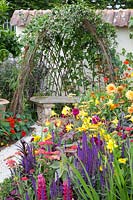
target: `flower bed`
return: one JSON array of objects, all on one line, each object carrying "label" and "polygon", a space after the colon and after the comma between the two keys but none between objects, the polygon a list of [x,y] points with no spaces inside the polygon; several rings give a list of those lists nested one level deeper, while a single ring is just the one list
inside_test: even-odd
[{"label": "flower bed", "polygon": [[13,116],[12,114],[8,113],[6,113],[6,115],[5,119],[0,120],[0,147],[7,146],[10,144],[11,144],[25,136],[29,133],[30,128],[32,121],[28,116],[22,115],[24,116],[19,115]]},{"label": "flower bed", "polygon": [[[110,83],[103,92],[89,92],[85,97],[81,99],[81,103],[75,105],[72,109],[67,106],[64,107],[60,116],[59,116],[53,111],[51,118],[47,120],[42,129],[42,135],[37,135],[33,134],[32,143],[28,144],[22,141],[19,150],[20,165],[16,164],[14,160],[9,160],[6,164],[11,168],[13,175],[12,179],[6,181],[1,186],[0,195],[7,200],[12,199],[41,200],[45,199],[54,200],[66,200],[68,199],[73,200],[90,199],[95,200],[100,199],[115,200],[119,199],[124,200],[132,199],[133,195],[133,159],[132,155],[133,147],[133,92],[130,86],[122,84],[118,86]],[[10,189],[6,192],[2,192],[5,185]]]}]

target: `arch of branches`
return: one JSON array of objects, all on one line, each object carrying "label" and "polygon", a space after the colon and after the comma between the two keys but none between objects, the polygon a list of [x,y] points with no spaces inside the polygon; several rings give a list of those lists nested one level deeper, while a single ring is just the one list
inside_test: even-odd
[{"label": "arch of branches", "polygon": [[83,93],[89,88],[96,86],[100,87],[103,82],[103,77],[108,77],[112,83],[115,79],[114,68],[116,65],[115,53],[114,49],[116,44],[115,41],[115,32],[112,26],[102,21],[100,16],[95,14],[95,12],[82,5],[71,5],[63,7],[62,9],[55,9],[49,14],[44,16],[40,16],[32,21],[25,31],[23,42],[25,49],[23,55],[21,72],[19,76],[18,85],[11,104],[11,111],[16,112],[22,112],[22,99],[24,91],[27,91],[29,97],[36,93],[40,93],[46,95],[66,95],[70,93],[78,94],[82,92]]}]

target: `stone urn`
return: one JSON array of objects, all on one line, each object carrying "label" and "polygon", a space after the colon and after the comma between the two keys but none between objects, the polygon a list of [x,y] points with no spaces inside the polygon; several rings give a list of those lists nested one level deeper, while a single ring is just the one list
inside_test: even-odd
[{"label": "stone urn", "polygon": [[4,114],[6,110],[6,105],[10,102],[8,100],[0,98],[0,119],[1,121],[4,117]]}]

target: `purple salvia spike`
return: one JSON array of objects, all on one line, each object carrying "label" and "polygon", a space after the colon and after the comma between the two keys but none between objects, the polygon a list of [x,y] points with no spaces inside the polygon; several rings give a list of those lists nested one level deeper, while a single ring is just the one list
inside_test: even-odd
[{"label": "purple salvia spike", "polygon": [[30,200],[28,193],[27,191],[26,194],[26,200]]},{"label": "purple salvia spike", "polygon": [[55,136],[54,130],[52,130],[52,142],[54,142]]}]

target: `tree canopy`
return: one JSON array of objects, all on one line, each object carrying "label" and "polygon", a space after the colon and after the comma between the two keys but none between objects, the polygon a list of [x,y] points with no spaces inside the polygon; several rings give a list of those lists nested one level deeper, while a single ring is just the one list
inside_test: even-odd
[{"label": "tree canopy", "polygon": [[110,9],[129,8],[133,8],[133,1],[131,0],[109,0],[111,1],[105,0],[33,0],[35,1],[31,0],[8,0],[9,4],[9,16],[11,16],[14,10],[25,9],[44,9],[50,9],[56,6],[60,6],[66,4],[73,4],[77,3],[82,2],[86,3],[89,7],[94,8],[103,9],[107,8]]}]

